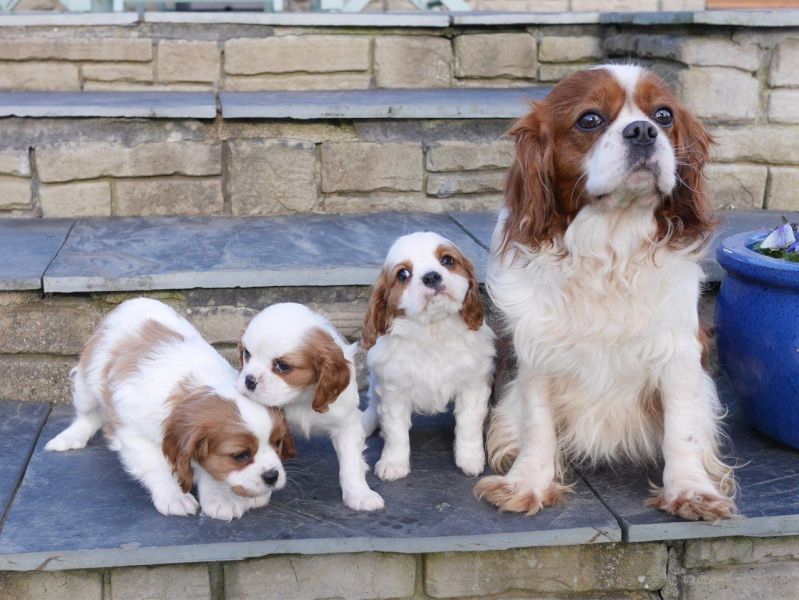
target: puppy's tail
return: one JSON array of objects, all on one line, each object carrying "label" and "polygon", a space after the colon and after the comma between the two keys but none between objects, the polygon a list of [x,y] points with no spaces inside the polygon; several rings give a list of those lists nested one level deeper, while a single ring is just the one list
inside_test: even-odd
[{"label": "puppy's tail", "polygon": [[377,397],[369,391],[368,403],[362,414],[362,421],[366,437],[370,436],[375,432],[378,427],[379,423],[377,408],[379,401]]}]

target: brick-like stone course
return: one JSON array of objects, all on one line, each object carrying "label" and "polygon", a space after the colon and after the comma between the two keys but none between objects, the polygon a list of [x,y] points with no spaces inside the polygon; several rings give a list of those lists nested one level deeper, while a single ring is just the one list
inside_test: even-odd
[{"label": "brick-like stone course", "polygon": [[750,162],[780,164],[799,164],[799,127],[780,125],[750,125],[738,127],[727,126],[710,128],[717,143],[710,149],[713,160],[723,162]]},{"label": "brick-like stone course", "polygon": [[720,67],[696,67],[680,72],[678,90],[683,101],[698,117],[711,120],[726,121],[751,121],[757,116],[760,103],[760,87],[756,78],[749,74],[736,69]]},{"label": "brick-like stone course", "polygon": [[286,35],[260,39],[256,38],[242,38],[229,40],[225,44],[225,72],[234,75],[250,75],[262,73],[330,73],[346,71],[364,71],[369,69],[369,57],[370,39],[366,36],[322,35]]},{"label": "brick-like stone course", "polygon": [[486,143],[481,143],[454,141],[447,141],[431,144],[426,153],[425,162],[427,170],[432,172],[447,171],[464,171],[491,168],[507,168],[511,166],[515,156],[515,144],[510,138]]},{"label": "brick-like stone course", "polygon": [[710,199],[715,209],[734,209],[749,210],[763,207],[768,170],[766,166],[756,165],[724,164],[719,163],[708,165],[705,169],[708,190]]},{"label": "brick-like stone course", "polygon": [[771,181],[768,197],[766,199],[766,207],[771,210],[799,210],[799,172],[799,168],[789,167],[770,167],[769,170]]},{"label": "brick-like stone course", "polygon": [[41,356],[25,354],[17,355],[0,355],[0,373],[4,373],[0,380],[0,398],[11,398],[21,401],[33,401],[63,404],[71,402],[69,379],[69,371],[77,362],[77,357],[66,357],[49,355]]},{"label": "brick-like stone course", "polygon": [[222,215],[224,206],[221,180],[217,178],[148,178],[144,179],[118,179],[115,184],[115,207],[114,214],[120,216],[139,216],[143,215],[164,216],[197,215]]},{"label": "brick-like stone course", "polygon": [[732,67],[753,73],[759,68],[761,51],[755,42],[735,42],[730,37],[714,36],[695,36],[629,33],[610,35],[604,42],[604,47],[611,55],[634,56],[642,58],[654,58],[674,60],[688,65],[703,66]]},{"label": "brick-like stone course", "polygon": [[0,90],[77,91],[81,90],[78,65],[73,63],[41,62],[12,62],[0,61]]},{"label": "brick-like stone course", "polygon": [[112,569],[110,576],[110,597],[103,600],[212,600],[208,566],[201,565],[173,565],[153,567],[136,567]]},{"label": "brick-like stone course", "polygon": [[11,209],[28,207],[31,203],[32,199],[31,183],[30,179],[10,176],[0,175],[0,189],[3,193],[0,193],[0,209]]},{"label": "brick-like stone course", "polygon": [[536,75],[536,40],[532,35],[525,33],[497,34],[470,34],[457,36],[454,41],[456,60],[455,73],[457,77],[476,78],[511,77],[533,79]]},{"label": "brick-like stone course", "polygon": [[159,81],[173,82],[216,82],[220,76],[220,51],[216,42],[176,40],[159,42],[156,66]]},{"label": "brick-like stone course", "polygon": [[769,85],[774,86],[799,86],[799,38],[793,37],[780,42],[774,50],[771,61],[768,80]]},{"label": "brick-like stone course", "polygon": [[772,122],[785,123],[794,123],[799,124],[799,89],[775,89],[769,94],[768,111],[768,120]]},{"label": "brick-like stone course", "polygon": [[[686,542],[684,563],[687,568],[711,568],[719,566],[741,565],[786,560],[799,561],[799,536],[789,536],[787,537],[761,538],[748,538],[736,537],[709,539],[690,540]],[[799,570],[799,562],[795,567]]]},{"label": "brick-like stone course", "polygon": [[422,187],[422,146],[415,143],[330,142],[321,145],[322,165],[322,191],[327,193],[336,192],[364,192],[381,190],[398,191],[420,191]]},{"label": "brick-like stone course", "polygon": [[504,181],[506,176],[505,171],[476,171],[468,173],[457,173],[435,174],[429,176],[426,185],[426,190],[429,195],[440,197],[450,197],[462,194],[502,192]]},{"label": "brick-like stone course", "polygon": [[93,37],[38,37],[27,35],[25,36],[11,36],[0,38],[0,60],[33,60],[52,59],[62,61],[120,61],[143,62],[150,61],[153,56],[153,41],[147,38]]},{"label": "brick-like stone course", "polygon": [[0,592],[3,598],[9,600],[103,600],[102,572],[97,571],[58,571],[54,572],[0,572]]},{"label": "brick-like stone course", "polygon": [[776,563],[772,564],[715,569],[705,572],[693,572],[688,574],[683,583],[681,600],[728,600],[732,598],[739,598],[749,600],[795,600],[799,589],[799,563]]},{"label": "brick-like stone course", "polygon": [[603,53],[599,38],[592,36],[547,36],[542,38],[539,44],[538,59],[542,62],[565,63],[598,59],[602,57]]},{"label": "brick-like stone course", "polygon": [[44,184],[39,187],[39,196],[43,217],[88,217],[111,216],[111,184],[107,181],[93,181],[91,182],[79,182],[64,184]]},{"label": "brick-like stone course", "polygon": [[82,65],[81,70],[82,75],[86,80],[90,80],[104,82],[125,81],[136,82],[152,82],[154,77],[152,63],[121,63],[90,63]]},{"label": "brick-like stone course", "polygon": [[449,40],[437,37],[419,36],[379,36],[375,41],[374,57],[376,81],[377,87],[392,88],[449,87],[452,79],[452,49]]}]

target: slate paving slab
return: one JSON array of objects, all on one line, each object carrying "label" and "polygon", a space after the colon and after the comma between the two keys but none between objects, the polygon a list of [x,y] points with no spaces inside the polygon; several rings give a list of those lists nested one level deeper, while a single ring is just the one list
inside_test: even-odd
[{"label": "slate paving slab", "polygon": [[21,402],[0,400],[0,531],[2,528],[6,512],[24,474],[26,467],[50,408],[48,404],[44,403]]},{"label": "slate paving slab", "polygon": [[730,536],[779,536],[799,534],[799,452],[762,436],[749,427],[740,408],[736,404],[726,379],[719,379],[718,384],[723,399],[730,412],[726,422],[732,445],[725,450],[725,455],[733,458],[733,464],[742,465],[736,470],[740,491],[737,502],[741,517],[716,523],[684,521],[644,506],[644,501],[649,497],[648,482],[662,483],[660,470],[624,469],[614,472],[607,470],[583,474],[584,478],[606,505],[620,520],[626,541],[637,542],[657,540],[703,538]]},{"label": "slate paving slab", "polygon": [[[163,517],[155,511],[144,489],[127,477],[117,459],[98,436],[85,450],[54,454],[43,452],[43,445],[71,421],[71,407],[56,407],[48,420],[0,540],[0,570],[54,570],[127,565],[229,560],[280,553],[333,553],[367,551],[423,552],[501,549],[513,547],[610,542],[621,539],[617,522],[580,480],[565,506],[543,512],[534,518],[501,513],[474,498],[472,489],[475,479],[466,477],[455,466],[452,458],[453,424],[451,415],[417,418],[412,433],[412,472],[405,480],[389,483],[379,482],[370,471],[368,481],[386,499],[388,510],[371,514],[351,512],[341,503],[336,461],[328,440],[298,441],[298,458],[286,463],[289,477],[287,488],[275,494],[270,505],[229,524],[206,517]],[[365,459],[374,466],[383,444],[379,436],[371,437]]]},{"label": "slate paving slab", "polygon": [[77,222],[64,246],[44,277],[45,292],[70,292],[276,286],[371,285],[376,278],[388,248],[397,236],[417,230],[434,230],[451,239],[484,271],[485,251],[453,221],[445,215],[388,212],[362,215],[309,215],[263,218],[220,218],[196,217],[86,219]]},{"label": "slate paving slab", "polygon": [[64,241],[74,221],[69,219],[0,219],[0,291],[8,290],[12,291],[37,290],[42,288],[42,276]]},{"label": "slate paving slab", "polygon": [[216,115],[216,99],[214,93],[196,92],[0,92],[0,118],[9,116],[46,118],[51,117],[101,117],[152,118],[186,118],[213,119]]}]

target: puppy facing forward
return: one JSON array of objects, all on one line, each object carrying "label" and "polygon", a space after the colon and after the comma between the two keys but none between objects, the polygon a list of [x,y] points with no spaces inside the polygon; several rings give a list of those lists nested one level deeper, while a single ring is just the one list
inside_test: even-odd
[{"label": "puppy facing forward", "polygon": [[483,471],[485,463],[483,428],[487,413],[494,366],[494,333],[484,321],[484,310],[472,264],[451,241],[433,232],[417,232],[398,238],[389,251],[383,269],[374,287],[363,328],[363,344],[368,351],[367,360],[370,371],[369,407],[363,418],[368,435],[375,429],[378,419],[385,442],[383,453],[374,470],[382,480],[394,480],[407,476],[410,470],[409,432],[412,412],[431,414],[443,412],[453,399],[456,423],[454,452],[456,465],[467,475],[476,476]]},{"label": "puppy facing forward", "polygon": [[515,350],[518,372],[504,389],[492,417],[487,443],[492,468],[503,475],[480,480],[475,492],[503,510],[535,513],[543,506],[557,503],[564,491],[563,474],[567,461],[604,462],[664,460],[663,484],[649,504],[687,519],[716,519],[733,515],[735,486],[732,470],[719,456],[720,405],[714,383],[702,367],[703,347],[697,308],[703,274],[698,262],[713,227],[702,172],[712,138],[655,74],[633,65],[608,65],[570,75],[511,128],[518,153],[506,184],[505,202],[495,230],[487,282],[490,295],[502,313]]},{"label": "puppy facing forward", "polygon": [[72,425],[47,443],[46,450],[59,451],[82,448],[103,425],[110,447],[118,453],[125,469],[148,490],[156,509],[164,515],[188,515],[197,512],[198,502],[190,492],[196,482],[200,509],[210,517],[226,520],[241,517],[248,509],[267,505],[272,492],[285,486],[285,476],[279,455],[293,456],[293,443],[281,412],[263,407],[242,396],[235,389],[237,373],[191,325],[167,305],[151,299],[128,300],[109,314],[88,342],[71,377],[76,416]]},{"label": "puppy facing forward", "polygon": [[369,488],[365,477],[367,466],[362,455],[365,443],[354,362],[356,344],[348,345],[329,321],[300,304],[283,303],[270,306],[254,317],[245,330],[240,343],[241,371],[238,381],[238,390],[252,399],[267,406],[283,408],[290,426],[307,437],[316,433],[326,434],[331,438],[339,463],[339,477],[344,504],[353,510],[370,511],[384,508],[384,501],[380,495]]}]

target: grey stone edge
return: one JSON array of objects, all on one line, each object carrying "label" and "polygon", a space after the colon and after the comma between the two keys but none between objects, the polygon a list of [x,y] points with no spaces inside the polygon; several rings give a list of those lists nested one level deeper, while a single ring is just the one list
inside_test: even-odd
[{"label": "grey stone edge", "polygon": [[[783,515],[779,516],[750,517],[736,518],[715,523],[702,521],[683,521],[666,523],[638,524],[624,524],[624,542],[646,542],[655,541],[729,537],[737,536],[746,537],[772,537],[791,536],[799,534],[799,515]],[[610,512],[614,513],[611,506]]]},{"label": "grey stone edge", "polygon": [[214,119],[217,113],[215,94],[207,92],[0,92],[0,117],[117,117],[140,118],[183,118]]}]

